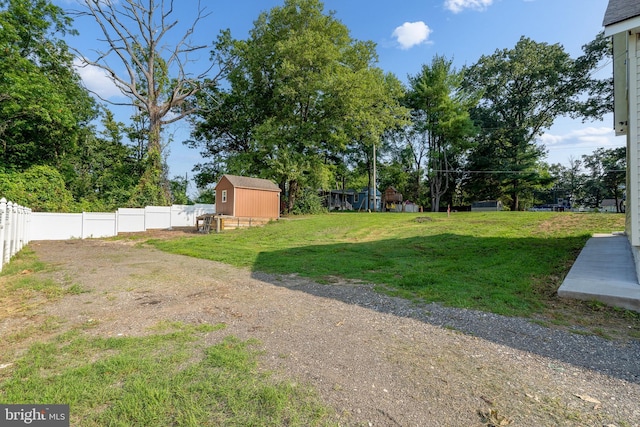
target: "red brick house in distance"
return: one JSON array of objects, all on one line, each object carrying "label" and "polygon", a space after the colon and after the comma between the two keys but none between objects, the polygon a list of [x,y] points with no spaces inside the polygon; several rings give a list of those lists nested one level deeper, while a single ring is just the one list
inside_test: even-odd
[{"label": "red brick house in distance", "polygon": [[215,206],[216,214],[240,218],[278,219],[280,215],[280,188],[276,184],[269,180],[264,179],[230,175],[224,174],[215,188],[216,200]]}]

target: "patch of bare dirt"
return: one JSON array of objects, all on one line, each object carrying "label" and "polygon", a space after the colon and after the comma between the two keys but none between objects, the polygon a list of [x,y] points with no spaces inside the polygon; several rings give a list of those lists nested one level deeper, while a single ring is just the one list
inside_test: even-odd
[{"label": "patch of bare dirt", "polygon": [[555,216],[546,221],[541,222],[538,227],[538,231],[542,233],[555,233],[569,228],[570,229],[574,227],[579,224],[582,219],[579,215],[565,215],[561,216]]},{"label": "patch of bare dirt", "polygon": [[[230,333],[242,339],[257,338],[264,351],[261,363],[281,376],[309,383],[317,389],[325,402],[335,408],[337,423],[346,426],[476,426],[497,425],[532,426],[638,426],[640,421],[640,385],[620,379],[413,319],[368,308],[365,303],[354,303],[302,291],[304,280],[294,276],[272,277],[214,262],[164,253],[151,248],[130,245],[125,241],[76,240],[63,242],[32,242],[32,247],[41,260],[56,266],[54,271],[43,273],[55,280],[71,282],[88,291],[39,306],[32,318],[56,318],[64,328],[84,327],[89,333],[101,336],[131,336],[149,334],[151,327],[163,321],[216,324],[223,322],[228,328],[208,334],[207,340],[211,345]],[[373,292],[370,286],[352,284],[342,290],[352,293],[352,301],[361,301]],[[0,320],[3,333],[23,327],[20,322]]]},{"label": "patch of bare dirt", "polygon": [[134,244],[151,239],[173,239],[183,237],[192,237],[201,234],[195,227],[174,227],[169,229],[152,229],[140,232],[120,232],[116,238],[110,239],[120,241],[121,243]]}]

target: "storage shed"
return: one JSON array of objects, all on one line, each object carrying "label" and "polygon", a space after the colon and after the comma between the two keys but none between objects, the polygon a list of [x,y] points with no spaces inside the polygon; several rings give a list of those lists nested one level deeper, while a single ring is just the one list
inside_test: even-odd
[{"label": "storage shed", "polygon": [[275,219],[279,218],[280,210],[280,188],[274,182],[264,179],[224,174],[216,186],[216,214],[242,218],[264,218]]}]

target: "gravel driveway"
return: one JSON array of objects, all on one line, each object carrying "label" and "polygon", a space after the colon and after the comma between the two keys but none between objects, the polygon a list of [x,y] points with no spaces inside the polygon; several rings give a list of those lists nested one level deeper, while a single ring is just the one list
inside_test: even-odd
[{"label": "gravel driveway", "polygon": [[278,277],[235,268],[219,263],[165,253],[151,248],[135,246],[120,241],[74,240],[31,243],[40,260],[57,265],[56,271],[46,273],[58,281],[70,280],[89,292],[70,296],[45,306],[46,313],[65,318],[69,327],[95,322],[92,333],[106,336],[147,334],[150,327],[163,320],[199,323],[227,323],[227,328],[206,336],[211,345],[227,335],[258,339],[264,352],[260,363],[277,374],[311,384],[335,411],[340,426],[466,426],[499,425],[533,426],[640,426],[640,342],[617,342],[543,327],[526,320],[433,305],[419,306],[373,292],[371,286],[340,283],[321,285],[293,276]]}]

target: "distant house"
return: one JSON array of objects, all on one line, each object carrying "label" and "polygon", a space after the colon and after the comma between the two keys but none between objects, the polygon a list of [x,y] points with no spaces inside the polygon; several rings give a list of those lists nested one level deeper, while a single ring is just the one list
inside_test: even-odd
[{"label": "distant house", "polygon": [[354,196],[354,202],[353,204],[354,210],[363,211],[369,210],[373,211],[375,205],[375,211],[380,211],[381,205],[381,195],[382,197],[381,191],[375,190],[375,203],[374,201],[373,188],[371,193],[372,193],[370,198],[368,188],[364,188]]},{"label": "distant house", "polygon": [[[354,210],[358,211],[365,210],[374,210],[374,199],[373,195],[368,200],[368,192],[367,188],[364,188],[358,192],[352,189],[338,190],[331,190],[324,194],[327,199],[327,207],[331,210]],[[375,203],[376,211],[380,211],[382,195],[380,191],[376,191]]]},{"label": "distant house", "polygon": [[216,196],[216,213],[218,214],[243,218],[264,218],[277,219],[280,215],[280,197],[281,189],[274,183],[270,180],[232,175],[223,175],[215,188]]},{"label": "distant house", "polygon": [[616,201],[615,199],[603,199],[600,205],[600,210],[603,212],[610,212],[614,213],[618,212],[619,207],[617,206]]},{"label": "distant house", "polygon": [[490,200],[486,201],[481,201],[473,202],[471,206],[471,211],[477,211],[475,212],[484,211],[502,211],[503,207],[502,202],[495,200]]},{"label": "distant house", "polygon": [[636,271],[640,272],[640,196],[640,120],[640,2],[636,0],[609,0],[603,22],[605,29],[605,35],[612,37],[613,51],[614,104],[614,127],[616,135],[626,135],[627,148],[627,198],[625,203],[626,219],[626,232],[632,247],[636,264]]},{"label": "distant house", "polygon": [[353,205],[355,197],[356,192],[351,189],[346,189],[344,190],[331,190],[327,193],[325,193],[327,208],[330,210],[353,210]]}]

